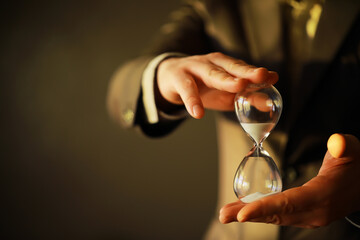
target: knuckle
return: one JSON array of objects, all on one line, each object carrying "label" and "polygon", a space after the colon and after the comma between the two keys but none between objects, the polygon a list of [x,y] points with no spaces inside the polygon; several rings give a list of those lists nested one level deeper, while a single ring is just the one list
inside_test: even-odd
[{"label": "knuckle", "polygon": [[211,52],[213,53],[209,53],[208,56],[208,57],[213,58],[223,57],[225,55],[220,52]]},{"label": "knuckle", "polygon": [[258,206],[257,206],[260,211],[260,214],[263,216],[269,216],[273,215],[269,212],[267,207],[266,206],[265,198],[263,198],[257,201]]},{"label": "knuckle", "polygon": [[229,74],[225,73],[222,69],[218,68],[211,68],[208,73],[208,76],[211,78],[219,80],[224,82],[225,81],[231,81],[233,79]]},{"label": "knuckle", "polygon": [[194,88],[195,86],[195,85],[192,79],[190,79],[185,77],[183,78],[179,77],[178,79],[177,77],[176,87],[178,90],[179,91],[188,91]]},{"label": "knuckle", "polygon": [[182,84],[185,89],[189,89],[194,87],[193,81],[190,79],[187,78],[183,80],[182,83]]},{"label": "knuckle", "polygon": [[188,60],[195,61],[199,61],[205,56],[201,55],[193,55],[188,57],[187,56]]},{"label": "knuckle", "polygon": [[220,77],[220,80],[224,82],[227,81],[232,81],[233,79],[234,78],[229,75],[225,73],[222,73]]},{"label": "knuckle", "polygon": [[195,96],[189,96],[183,101],[186,102],[188,104],[193,105],[197,104],[199,101],[197,97]]},{"label": "knuckle", "polygon": [[220,74],[222,74],[222,71],[218,68],[214,68],[214,67],[210,69],[208,73],[208,76],[211,77],[215,77],[219,75]]},{"label": "knuckle", "polygon": [[195,88],[196,90],[196,84],[192,79],[188,78],[177,78],[177,80],[175,84],[175,88],[179,93],[181,95],[186,95],[194,91]]},{"label": "knuckle", "polygon": [[285,194],[283,199],[281,203],[283,207],[284,212],[288,214],[292,214],[295,210],[295,206],[294,205],[290,200],[288,196],[288,195]]},{"label": "knuckle", "polygon": [[269,223],[279,225],[281,225],[282,221],[281,222],[281,218],[278,214],[274,214],[272,215],[269,217],[268,217],[266,222]]},{"label": "knuckle", "polygon": [[231,71],[237,69],[238,69],[244,66],[244,62],[240,61],[233,61],[235,62],[230,62],[228,65],[228,69]]}]

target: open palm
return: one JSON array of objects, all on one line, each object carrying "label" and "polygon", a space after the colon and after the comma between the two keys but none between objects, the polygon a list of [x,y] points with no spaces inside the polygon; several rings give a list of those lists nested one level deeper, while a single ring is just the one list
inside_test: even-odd
[{"label": "open palm", "polygon": [[246,204],[239,200],[235,202],[228,204],[221,209],[219,218],[222,223],[227,223],[235,221],[243,222],[247,221],[254,222],[274,223],[273,224],[311,228],[325,226],[335,220],[348,215],[353,212],[360,210],[360,187],[359,189],[360,181],[360,143],[358,139],[351,135],[345,135],[335,134],[329,139],[328,146],[328,150],[324,157],[322,166],[319,171],[318,175],[302,186],[290,189],[278,194],[272,195],[251,203]]}]

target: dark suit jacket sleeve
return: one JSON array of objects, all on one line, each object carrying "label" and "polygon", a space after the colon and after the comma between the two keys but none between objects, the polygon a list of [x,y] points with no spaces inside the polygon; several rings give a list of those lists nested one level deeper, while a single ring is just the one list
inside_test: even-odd
[{"label": "dark suit jacket sleeve", "polygon": [[158,55],[167,52],[176,52],[190,55],[208,53],[207,42],[207,38],[205,33],[203,19],[196,8],[190,3],[183,5],[180,9],[170,15],[171,17],[170,21],[162,27],[156,39],[145,52],[144,55],[126,63],[120,67],[114,75],[109,85],[107,104],[110,115],[125,128],[139,126],[146,135],[153,136],[161,136],[173,130],[182,120],[168,120],[160,118],[159,122],[155,124],[150,124],[147,120],[141,98],[141,82],[143,72],[151,60]]}]

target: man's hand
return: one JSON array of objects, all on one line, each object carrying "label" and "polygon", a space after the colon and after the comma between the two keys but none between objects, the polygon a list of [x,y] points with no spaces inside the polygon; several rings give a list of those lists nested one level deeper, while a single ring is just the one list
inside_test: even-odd
[{"label": "man's hand", "polygon": [[246,88],[248,83],[261,84],[267,83],[272,84],[276,83],[278,79],[278,74],[261,67],[259,68],[249,65],[241,60],[235,59],[220,53],[210,53],[212,54],[175,58],[170,58],[165,60],[159,65],[157,73],[157,91],[160,96],[156,96],[158,100],[157,105],[167,105],[172,104],[179,105],[184,104],[188,112],[195,118],[202,118],[204,114],[204,107],[217,110],[228,111],[234,109],[233,101],[236,93]]},{"label": "man's hand", "polygon": [[360,142],[356,137],[349,135],[333,134],[328,141],[328,150],[324,158],[323,163],[319,171],[318,175],[302,186],[284,191],[284,192],[266,197],[254,202],[247,204],[240,201],[228,204],[221,209],[219,218],[222,223],[227,223],[235,221],[244,222],[248,221],[253,222],[260,222],[309,228],[313,228],[327,225],[335,220],[346,216],[353,212],[360,210]]}]

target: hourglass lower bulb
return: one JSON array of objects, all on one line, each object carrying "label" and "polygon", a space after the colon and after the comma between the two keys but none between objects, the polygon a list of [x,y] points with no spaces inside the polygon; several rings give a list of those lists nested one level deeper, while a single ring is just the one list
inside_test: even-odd
[{"label": "hourglass lower bulb", "polygon": [[262,147],[263,142],[277,123],[280,117],[282,109],[282,101],[281,96],[274,86],[270,85],[265,86],[251,86],[236,95],[235,100],[235,110],[241,126],[248,135],[254,142],[254,146],[241,162],[236,172],[234,180],[234,189],[236,196],[246,202],[250,202],[257,199],[274,193],[281,192],[282,188],[282,183],[279,170],[271,157]]}]

